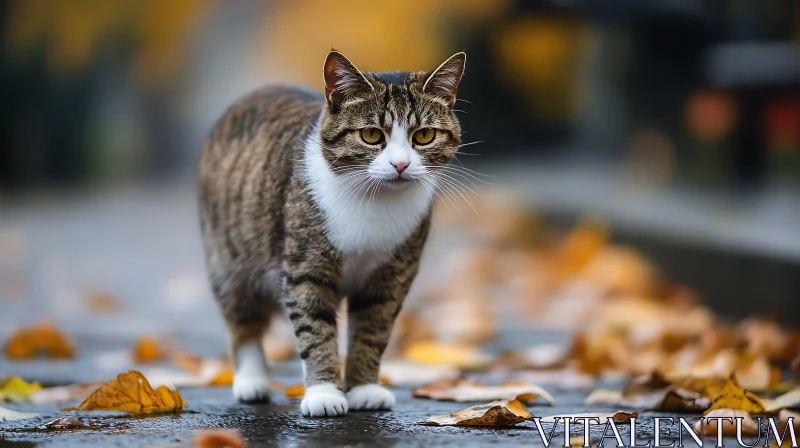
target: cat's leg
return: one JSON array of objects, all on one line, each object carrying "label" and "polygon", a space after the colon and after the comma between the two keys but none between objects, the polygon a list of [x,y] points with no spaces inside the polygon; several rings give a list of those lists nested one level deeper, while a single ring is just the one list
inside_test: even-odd
[{"label": "cat's leg", "polygon": [[305,395],[301,403],[301,410],[304,416],[317,417],[332,417],[345,415],[348,410],[346,398],[342,390],[340,359],[338,354],[336,316],[338,305],[340,301],[333,289],[334,281],[321,272],[303,274],[298,271],[286,274],[285,305],[297,336],[300,355],[304,368]]},{"label": "cat's leg", "polygon": [[418,270],[420,258],[431,220],[426,218],[406,241],[395,250],[390,262],[380,267],[370,275],[370,279],[360,292],[348,298],[348,327],[350,339],[345,374],[349,410],[373,410],[394,408],[395,400],[393,393],[379,384],[379,372],[381,359],[389,340],[394,323]]},{"label": "cat's leg", "polygon": [[266,296],[255,296],[247,292],[248,288],[232,286],[236,284],[233,278],[229,278],[224,287],[215,287],[219,282],[213,282],[215,293],[229,329],[231,348],[231,356],[234,366],[233,393],[238,401],[251,403],[268,402],[270,398],[270,383],[263,343],[263,337],[268,328],[269,321],[274,309],[274,303]]},{"label": "cat's leg", "polygon": [[392,409],[395,403],[394,394],[379,384],[379,371],[381,358],[388,343],[395,318],[400,308],[402,300],[390,292],[385,295],[355,296],[348,303],[348,329],[350,333],[350,340],[346,365],[347,402],[350,410],[385,410]]}]

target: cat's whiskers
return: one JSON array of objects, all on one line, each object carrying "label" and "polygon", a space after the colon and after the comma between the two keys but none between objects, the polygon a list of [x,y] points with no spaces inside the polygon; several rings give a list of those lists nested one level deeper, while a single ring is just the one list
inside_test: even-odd
[{"label": "cat's whiskers", "polygon": [[429,170],[429,176],[433,179],[437,180],[437,184],[441,186],[443,190],[449,191],[453,196],[462,200],[466,203],[481,220],[484,220],[478,212],[473,203],[469,197],[470,194],[481,197],[483,197],[470,187],[446,172],[436,172]]}]

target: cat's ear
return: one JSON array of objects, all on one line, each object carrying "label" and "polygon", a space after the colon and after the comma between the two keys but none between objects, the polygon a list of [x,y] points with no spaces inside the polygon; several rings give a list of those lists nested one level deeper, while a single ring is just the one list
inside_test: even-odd
[{"label": "cat's ear", "polygon": [[324,68],[324,73],[325,95],[328,102],[334,110],[338,110],[342,102],[346,97],[362,92],[370,91],[375,89],[353,63],[348,60],[343,54],[335,50],[331,50],[325,61]]},{"label": "cat's ear", "polygon": [[423,88],[423,92],[438,96],[444,99],[448,104],[452,105],[455,101],[457,88],[464,71],[466,56],[465,52],[459,52],[450,57],[432,72],[427,77]]}]

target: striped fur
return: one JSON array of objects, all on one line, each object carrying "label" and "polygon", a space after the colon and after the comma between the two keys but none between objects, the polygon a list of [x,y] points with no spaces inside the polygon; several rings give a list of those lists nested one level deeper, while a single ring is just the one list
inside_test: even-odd
[{"label": "striped fur", "polygon": [[[307,394],[301,407],[305,415],[341,415],[349,409],[391,408],[391,394],[377,386],[379,363],[404,298],[416,274],[430,222],[432,180],[425,176],[451,160],[460,142],[460,128],[452,110],[456,87],[463,71],[464,57],[460,52],[432,72],[361,72],[340,53],[332,51],[324,65],[325,95],[299,87],[275,86],[261,89],[236,102],[215,125],[201,155],[198,177],[202,229],[210,283],[230,330],[233,358],[237,367],[233,392],[242,401],[268,400],[268,381],[260,342],[271,318],[283,306],[295,329],[300,355],[304,362]],[[337,346],[336,313],[346,295],[352,335],[343,380]],[[378,127],[387,137],[381,144],[369,145],[359,135],[364,127]],[[417,145],[412,133],[423,127],[437,129],[431,144]],[[394,166],[396,157],[407,157],[409,163],[404,172]]]}]

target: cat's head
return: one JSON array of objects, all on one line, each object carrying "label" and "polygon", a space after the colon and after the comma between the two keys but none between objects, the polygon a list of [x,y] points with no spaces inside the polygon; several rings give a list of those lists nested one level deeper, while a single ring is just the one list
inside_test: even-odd
[{"label": "cat's head", "polygon": [[342,53],[332,50],[324,63],[324,78],[326,105],[320,120],[319,135],[323,155],[333,172],[340,176],[363,177],[386,188],[402,188],[416,182],[421,183],[453,158],[460,144],[461,130],[453,108],[456,98],[456,91],[464,69],[466,56],[464,52],[456,53],[430,72],[361,72]]}]

